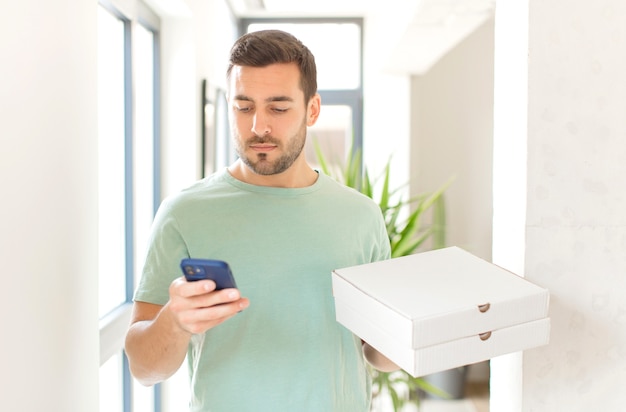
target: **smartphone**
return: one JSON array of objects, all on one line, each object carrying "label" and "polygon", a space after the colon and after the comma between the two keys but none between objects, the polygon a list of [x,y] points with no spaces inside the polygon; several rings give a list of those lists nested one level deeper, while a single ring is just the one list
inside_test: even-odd
[{"label": "smartphone", "polygon": [[187,258],[182,260],[180,266],[187,281],[196,281],[206,279],[213,280],[216,284],[216,290],[219,290],[229,288],[237,288],[233,275],[229,266],[225,261],[207,259]]}]

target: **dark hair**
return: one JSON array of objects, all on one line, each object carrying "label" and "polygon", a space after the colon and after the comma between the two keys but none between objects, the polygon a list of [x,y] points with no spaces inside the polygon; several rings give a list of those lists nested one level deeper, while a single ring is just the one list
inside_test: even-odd
[{"label": "dark hair", "polygon": [[300,86],[303,92],[306,104],[317,91],[317,78],[315,59],[311,52],[302,42],[292,35],[286,32],[278,30],[264,30],[246,34],[239,38],[231,48],[229,64],[227,71],[227,79],[230,79],[232,68],[236,65],[240,66],[263,67],[277,63],[296,63],[300,71]]}]

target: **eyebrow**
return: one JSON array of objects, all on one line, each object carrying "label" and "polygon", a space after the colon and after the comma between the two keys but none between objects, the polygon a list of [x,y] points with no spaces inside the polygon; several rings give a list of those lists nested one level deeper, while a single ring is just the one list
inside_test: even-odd
[{"label": "eyebrow", "polygon": [[[273,102],[292,102],[295,100],[294,99],[288,96],[273,96],[266,98],[264,101],[268,103]],[[253,102],[255,101],[251,98],[247,96],[243,95],[236,95],[235,97],[234,95],[234,100],[245,101]]]}]

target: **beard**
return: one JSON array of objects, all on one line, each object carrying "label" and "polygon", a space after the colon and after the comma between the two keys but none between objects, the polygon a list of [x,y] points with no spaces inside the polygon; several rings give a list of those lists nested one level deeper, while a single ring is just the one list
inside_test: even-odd
[{"label": "beard", "polygon": [[[295,161],[300,155],[304,147],[306,139],[306,122],[303,122],[297,132],[285,143],[284,143],[270,135],[264,136],[253,136],[242,143],[240,138],[236,138],[236,150],[243,163],[249,167],[255,174],[268,176],[282,173],[292,166]],[[276,146],[282,153],[277,159],[270,161],[267,153],[258,153],[252,156],[246,156],[245,149],[252,144],[257,144],[260,143],[270,143]]]}]

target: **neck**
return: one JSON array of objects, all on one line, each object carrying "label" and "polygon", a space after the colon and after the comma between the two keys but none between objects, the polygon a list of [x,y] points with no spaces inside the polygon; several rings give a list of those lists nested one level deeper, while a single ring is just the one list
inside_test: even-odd
[{"label": "neck", "polygon": [[288,188],[299,188],[311,186],[317,181],[318,175],[306,162],[296,162],[288,169],[282,173],[271,175],[261,175],[254,172],[239,159],[228,168],[228,172],[235,178],[245,183],[261,186]]}]

